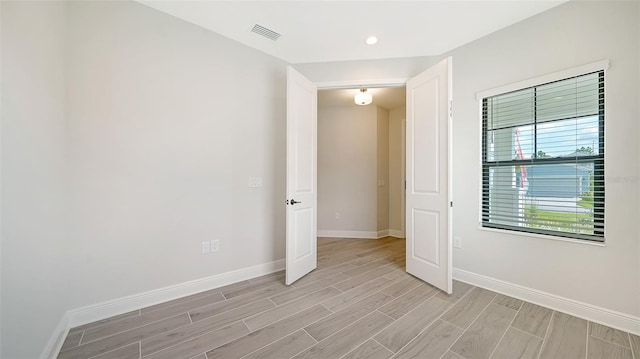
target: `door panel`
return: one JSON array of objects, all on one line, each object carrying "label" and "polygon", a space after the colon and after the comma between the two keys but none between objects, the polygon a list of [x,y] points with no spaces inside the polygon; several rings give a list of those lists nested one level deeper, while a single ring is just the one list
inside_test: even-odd
[{"label": "door panel", "polygon": [[309,208],[293,208],[292,210],[294,218],[292,222],[295,227],[294,231],[296,238],[301,239],[293,242],[295,246],[293,251],[294,257],[294,262],[298,262],[314,254],[314,251],[312,247],[313,243],[307,239],[312,238],[314,234],[311,230],[313,219],[313,211]]},{"label": "door panel", "polygon": [[414,175],[413,177],[414,189],[416,193],[430,193],[439,194],[440,160],[441,154],[439,150],[439,125],[438,121],[425,121],[420,119],[434,119],[438,117],[438,92],[439,82],[437,78],[432,81],[427,82],[414,89],[413,99],[432,99],[431,106],[421,106],[421,103],[414,107],[414,117],[419,120],[414,120],[413,143],[412,152],[414,156]]},{"label": "door panel", "polygon": [[407,190],[406,195],[406,260],[407,272],[449,293],[452,289],[452,282],[450,194],[451,115],[450,111],[451,97],[451,57],[443,61],[408,81],[407,86],[406,163]]},{"label": "door panel", "polygon": [[[440,213],[438,212],[414,209],[413,216],[413,233],[434,233],[439,234],[440,230],[439,226],[440,220]],[[417,241],[413,241],[413,257],[417,260],[421,261],[436,268],[440,268],[439,251],[439,241],[430,241],[421,240]]]},{"label": "door panel", "polygon": [[287,80],[287,146],[286,231],[286,283],[288,286],[317,267],[317,263],[317,152],[317,89],[314,84],[289,66]]}]

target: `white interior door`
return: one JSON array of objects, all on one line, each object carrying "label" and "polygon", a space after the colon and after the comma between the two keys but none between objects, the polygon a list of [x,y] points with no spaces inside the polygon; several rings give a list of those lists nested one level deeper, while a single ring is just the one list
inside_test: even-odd
[{"label": "white interior door", "polygon": [[317,88],[314,84],[289,66],[287,80],[287,159],[286,208],[286,283],[288,286],[317,267],[317,132]]},{"label": "white interior door", "polygon": [[448,293],[452,292],[452,264],[450,202],[451,114],[451,58],[447,58],[419,75],[407,81],[406,158],[406,264],[407,272],[435,286]]}]

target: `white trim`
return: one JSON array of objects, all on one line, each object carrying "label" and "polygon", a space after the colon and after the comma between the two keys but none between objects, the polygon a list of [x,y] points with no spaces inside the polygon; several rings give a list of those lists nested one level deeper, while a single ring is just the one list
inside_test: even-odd
[{"label": "white trim", "polygon": [[478,146],[477,152],[478,164],[478,176],[477,178],[481,180],[478,183],[478,193],[477,191],[478,199],[478,223],[482,223],[483,217],[482,219],[483,211],[482,207],[483,201],[483,161],[483,143],[482,139],[484,135],[483,130],[483,110],[482,101],[478,99],[478,111],[477,113],[479,117],[477,122],[478,130],[477,134],[480,134],[480,140]]},{"label": "white trim", "polygon": [[318,89],[341,89],[359,87],[400,87],[405,86],[406,82],[409,78],[394,78],[392,79],[379,79],[357,80],[332,81],[324,82],[315,82]]},{"label": "white trim", "polygon": [[640,317],[634,316],[586,303],[530,288],[482,275],[460,269],[454,268],[454,279],[503,294],[507,295],[565,313],[591,321],[599,323],[621,330],[638,335],[640,335]]},{"label": "white trim", "polygon": [[447,212],[447,286],[448,288],[447,293],[452,295],[453,287],[453,205],[454,201],[453,190],[453,105],[453,82],[452,75],[453,69],[452,58],[451,56],[447,58],[448,68],[447,73],[448,77],[447,81],[448,85],[448,95],[449,105],[447,111],[447,150],[448,154],[447,163],[447,203],[445,204]]},{"label": "white trim", "polygon": [[285,259],[275,261],[190,281],[124,297],[103,302],[67,311],[53,333],[40,358],[56,358],[70,328],[100,320],[156,304],[187,296],[193,294],[213,289],[229,284],[257,277],[285,269]]},{"label": "white trim", "polygon": [[478,92],[476,95],[476,100],[481,100],[488,97],[513,91],[547,83],[598,71],[603,70],[607,70],[609,67],[609,60],[607,59],[596,62],[563,70],[553,73],[517,82],[486,90]]},{"label": "white trim", "polygon": [[513,230],[496,228],[484,227],[479,222],[479,230],[505,234],[506,235],[514,235],[526,237],[531,238],[537,238],[554,240],[559,241],[599,247],[606,247],[605,242],[600,242],[589,240],[571,238],[538,233],[528,232]]},{"label": "white trim", "polygon": [[212,289],[244,280],[267,274],[284,269],[285,259],[254,266],[182,283],[174,285],[99,303],[68,311],[69,317],[69,325],[73,327],[89,323],[141,308]]},{"label": "white trim", "polygon": [[338,238],[346,238],[369,239],[377,239],[385,237],[390,235],[390,231],[388,230],[374,231],[356,231],[334,230],[317,230],[317,237]]},{"label": "white trim", "polygon": [[404,232],[400,230],[397,230],[389,229],[389,231],[388,235],[392,237],[403,239],[405,238]]},{"label": "white trim", "polygon": [[40,357],[42,359],[52,359],[57,358],[58,354],[60,351],[69,331],[69,319],[68,312],[65,312],[62,317],[58,325],[54,330],[51,336]]},{"label": "white trim", "polygon": [[401,144],[400,148],[401,156],[401,192],[400,201],[401,209],[400,213],[401,219],[400,231],[402,234],[402,238],[405,238],[406,227],[406,98],[405,101],[405,117],[401,121]]}]

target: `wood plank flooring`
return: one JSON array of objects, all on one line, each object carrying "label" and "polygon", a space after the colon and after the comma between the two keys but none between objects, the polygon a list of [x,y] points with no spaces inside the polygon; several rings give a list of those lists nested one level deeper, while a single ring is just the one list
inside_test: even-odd
[{"label": "wood plank flooring", "polygon": [[454,281],[454,293],[448,295],[404,272],[405,241],[388,237],[378,240],[338,239],[318,238],[318,268],[291,286],[284,285],[284,272],[279,272],[141,309],[71,329],[59,354],[58,359],[91,359],[179,358],[192,359],[235,358],[345,358],[352,359],[421,358],[484,359],[523,358],[640,359],[640,337],[464,283]]}]

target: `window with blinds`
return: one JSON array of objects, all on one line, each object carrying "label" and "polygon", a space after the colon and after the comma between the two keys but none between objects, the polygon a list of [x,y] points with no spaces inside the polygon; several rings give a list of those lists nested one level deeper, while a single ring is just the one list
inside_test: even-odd
[{"label": "window with blinds", "polygon": [[604,70],[592,73],[489,97],[482,99],[482,226],[487,227],[604,242],[604,201],[605,191],[604,180]]}]

